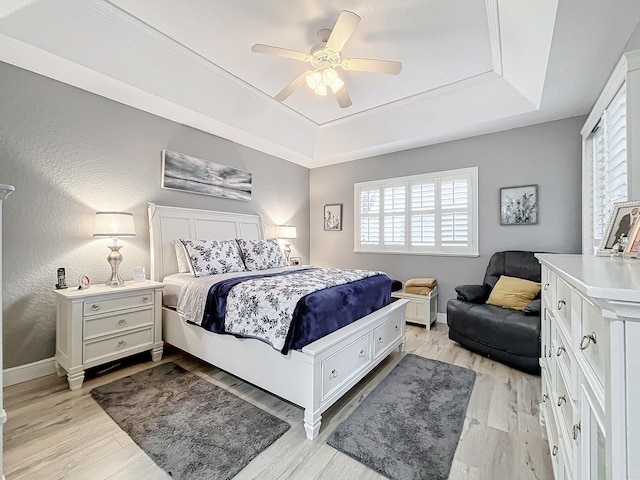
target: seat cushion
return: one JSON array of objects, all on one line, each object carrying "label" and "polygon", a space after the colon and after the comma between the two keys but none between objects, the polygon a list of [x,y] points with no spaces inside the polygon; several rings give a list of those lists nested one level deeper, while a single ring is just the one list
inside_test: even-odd
[{"label": "seat cushion", "polygon": [[447,303],[447,322],[450,329],[459,333],[465,337],[493,348],[514,354],[535,357],[539,356],[540,350],[540,341],[539,337],[540,325],[540,316],[524,315],[522,311],[508,309],[486,304],[475,304],[454,299]]}]

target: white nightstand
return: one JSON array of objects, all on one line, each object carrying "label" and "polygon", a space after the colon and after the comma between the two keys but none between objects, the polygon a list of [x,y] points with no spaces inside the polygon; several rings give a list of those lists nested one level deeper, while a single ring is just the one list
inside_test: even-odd
[{"label": "white nightstand", "polygon": [[66,372],[71,391],[82,387],[85,369],[150,349],[153,361],[160,361],[163,349],[161,318],[161,303],[163,283],[150,281],[136,283],[128,282],[122,287],[112,287],[104,285],[93,285],[85,290],[69,289],[55,290],[57,297],[56,350],[56,368],[60,377]]},{"label": "white nightstand", "polygon": [[409,300],[405,313],[405,318],[406,322],[424,325],[430,330],[432,324],[437,320],[437,300],[438,292],[436,287],[427,295],[423,295],[407,293],[402,289],[391,293],[391,298],[404,299]]}]

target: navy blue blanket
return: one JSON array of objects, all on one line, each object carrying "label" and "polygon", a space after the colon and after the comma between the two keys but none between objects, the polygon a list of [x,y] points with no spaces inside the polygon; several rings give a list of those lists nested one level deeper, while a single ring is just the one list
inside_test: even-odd
[{"label": "navy blue blanket", "polygon": [[[385,275],[376,275],[356,281],[328,288],[311,293],[301,298],[296,306],[286,340],[281,352],[286,355],[290,349],[300,349],[316,340],[353,322],[389,304],[392,281]],[[239,277],[221,281],[213,285],[209,291],[201,327],[215,333],[225,333],[224,320],[226,309],[227,295],[232,288],[245,280],[266,277],[299,273],[300,270],[280,273]]]}]

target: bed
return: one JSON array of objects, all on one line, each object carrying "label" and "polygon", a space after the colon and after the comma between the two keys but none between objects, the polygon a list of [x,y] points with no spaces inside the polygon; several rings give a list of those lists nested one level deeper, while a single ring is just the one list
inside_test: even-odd
[{"label": "bed", "polygon": [[[163,341],[299,406],[304,409],[304,428],[308,439],[316,438],[320,429],[322,413],[333,404],[395,349],[405,350],[405,313],[406,300],[398,300],[297,350],[291,350],[285,355],[275,350],[268,344],[255,339],[212,333],[181,318],[175,309],[162,305]],[[252,240],[264,240],[264,229],[259,215],[233,213],[165,206],[149,203],[148,208],[150,231],[151,280],[162,281],[167,276],[179,272],[173,242],[176,238],[221,240],[237,238]]]}]

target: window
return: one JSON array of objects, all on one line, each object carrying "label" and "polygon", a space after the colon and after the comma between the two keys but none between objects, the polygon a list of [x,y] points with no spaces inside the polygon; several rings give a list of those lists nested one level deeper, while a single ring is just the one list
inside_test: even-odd
[{"label": "window", "polygon": [[477,212],[477,167],[359,183],[355,184],[355,251],[366,252],[471,255],[478,255]]},{"label": "window", "polygon": [[590,180],[587,190],[590,196],[589,202],[590,212],[586,235],[590,242],[588,250],[595,251],[602,241],[603,232],[610,212],[614,203],[627,201],[628,197],[627,133],[626,89],[624,82],[604,111],[585,142],[585,151],[586,167]]}]

